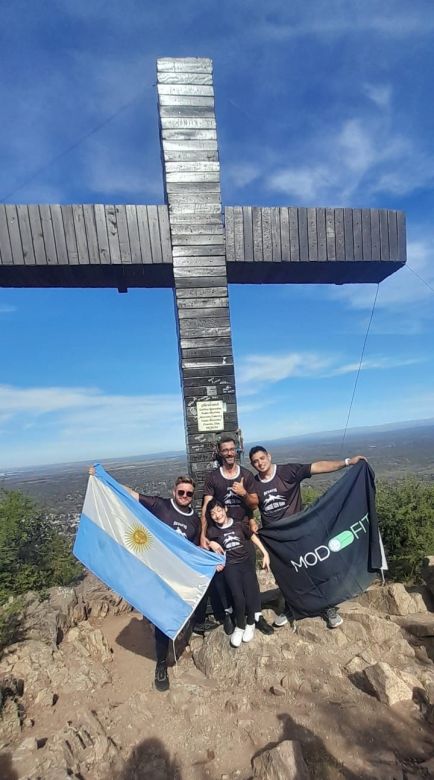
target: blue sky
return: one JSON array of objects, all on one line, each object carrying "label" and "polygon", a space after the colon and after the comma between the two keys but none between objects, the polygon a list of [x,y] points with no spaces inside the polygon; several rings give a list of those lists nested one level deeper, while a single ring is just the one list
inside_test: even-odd
[{"label": "blue sky", "polygon": [[[334,0],[248,2],[195,0],[157,2],[134,0],[42,0],[38,3],[0,0],[2,53],[0,159],[2,202],[50,202],[163,203],[154,64],[158,56],[206,56],[213,57],[223,204],[349,206],[405,209],[407,216],[409,266],[381,284],[350,420],[351,427],[434,417],[434,270],[433,255],[434,111],[432,97],[434,6],[431,2]],[[0,467],[122,456],[184,448],[184,437],[172,292],[167,290],[132,290],[123,296],[112,290],[0,290]],[[240,420],[247,441],[270,442],[273,438],[344,427],[377,286],[244,286],[229,287]]]}]

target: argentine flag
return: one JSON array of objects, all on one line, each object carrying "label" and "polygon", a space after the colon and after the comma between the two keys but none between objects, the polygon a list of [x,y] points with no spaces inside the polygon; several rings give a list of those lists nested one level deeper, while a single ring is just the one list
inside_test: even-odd
[{"label": "argentine flag", "polygon": [[89,477],[83,509],[73,551],[76,557],[92,572],[113,590],[126,600],[169,637],[175,639],[206,592],[218,564],[224,562],[222,556],[199,548],[158,519],[137,501],[97,463],[94,475]]}]

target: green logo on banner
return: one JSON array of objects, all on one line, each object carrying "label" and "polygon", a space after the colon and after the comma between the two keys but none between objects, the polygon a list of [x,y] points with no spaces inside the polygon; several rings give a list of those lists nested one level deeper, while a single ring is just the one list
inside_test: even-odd
[{"label": "green logo on banner", "polygon": [[308,552],[301,556],[298,562],[290,561],[297,573],[302,568],[307,568],[312,567],[328,559],[331,553],[338,553],[368,532],[369,522],[369,517],[367,512],[360,520],[352,524],[349,529],[343,531],[329,540],[327,544],[318,546],[315,550]]}]

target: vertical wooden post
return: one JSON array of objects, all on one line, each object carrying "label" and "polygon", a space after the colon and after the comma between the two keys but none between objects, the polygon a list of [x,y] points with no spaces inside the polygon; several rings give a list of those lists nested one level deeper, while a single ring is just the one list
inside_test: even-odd
[{"label": "vertical wooden post", "polygon": [[229,314],[224,227],[222,217],[220,179],[211,60],[198,58],[172,59],[157,60],[157,81],[160,122],[160,134],[164,171],[165,193],[169,211],[173,257],[174,292],[179,344],[180,368],[184,405],[187,454],[190,471],[196,480],[201,492],[205,472],[211,467],[211,457],[215,442],[222,431],[235,432],[238,427],[233,356]]}]

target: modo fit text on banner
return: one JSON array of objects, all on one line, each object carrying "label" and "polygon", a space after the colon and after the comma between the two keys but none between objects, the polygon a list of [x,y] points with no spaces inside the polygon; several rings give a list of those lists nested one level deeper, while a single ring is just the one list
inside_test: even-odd
[{"label": "modo fit text on banner", "polygon": [[287,603],[291,608],[295,617],[317,615],[330,606],[335,606],[366,589],[380,570],[387,568],[379,530],[375,504],[375,491],[374,472],[364,460],[350,469],[309,508],[290,517],[285,517],[260,531],[260,537],[270,554],[272,571]]}]

